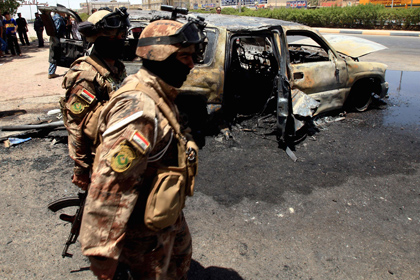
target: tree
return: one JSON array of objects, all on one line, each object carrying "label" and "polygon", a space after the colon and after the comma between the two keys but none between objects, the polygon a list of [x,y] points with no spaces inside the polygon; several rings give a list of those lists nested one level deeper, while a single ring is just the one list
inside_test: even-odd
[{"label": "tree", "polygon": [[12,15],[16,13],[17,9],[23,1],[24,0],[0,0],[0,10],[1,14],[2,14],[7,11],[8,12]]}]

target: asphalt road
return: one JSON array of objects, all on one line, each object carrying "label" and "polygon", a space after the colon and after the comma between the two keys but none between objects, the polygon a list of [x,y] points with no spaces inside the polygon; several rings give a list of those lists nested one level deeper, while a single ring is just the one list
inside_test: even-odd
[{"label": "asphalt road", "polygon": [[412,37],[390,36],[366,35],[348,35],[351,36],[355,36],[373,41],[381,44],[387,47],[389,49],[366,55],[359,60],[364,61],[376,61],[384,63],[388,65],[388,69],[392,70],[411,71],[420,71],[420,50],[420,37]]},{"label": "asphalt road", "polygon": [[[378,106],[366,112],[345,114],[345,120],[337,121],[337,115],[317,120],[318,125],[312,134],[293,148],[298,159],[295,163],[278,147],[274,136],[269,134],[269,120],[258,128],[255,119],[245,120],[233,130],[233,138],[227,141],[219,137],[207,137],[205,146],[200,152],[200,164],[195,196],[187,200],[185,212],[193,238],[193,260],[189,279],[234,279],[420,279],[420,127],[417,116],[409,110],[418,110],[420,79],[415,72],[407,72],[406,67],[416,52],[395,61],[396,65],[390,81],[390,97],[385,105]],[[77,189],[70,181],[72,163],[67,154],[67,145],[52,140],[65,141],[61,137],[51,135],[38,138],[8,149],[0,147],[0,169],[2,176],[1,198],[0,279],[95,279],[84,269],[89,263],[81,256],[79,243],[71,247],[72,259],[61,259],[61,250],[70,228],[58,220],[58,216],[48,211],[45,206],[54,199],[76,193]],[[45,50],[30,52],[28,47],[26,59],[36,58],[39,64],[33,65],[21,59],[0,66],[0,76],[11,74],[10,67],[32,72],[22,74],[23,77],[43,77],[47,67]],[[19,91],[15,90],[13,96],[9,93],[7,102],[0,101],[0,110],[46,106],[55,99],[44,96],[45,103],[34,103],[36,98],[19,99]],[[382,52],[379,61],[391,60],[398,51],[391,53]],[[30,88],[30,84],[16,76],[20,89]],[[50,90],[60,92],[59,83],[50,79]],[[11,91],[2,87],[0,92]],[[19,121],[28,119],[15,117]]]}]

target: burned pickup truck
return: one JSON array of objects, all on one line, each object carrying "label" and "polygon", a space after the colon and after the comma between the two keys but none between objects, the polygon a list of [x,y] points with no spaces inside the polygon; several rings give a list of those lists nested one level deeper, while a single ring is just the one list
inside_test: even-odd
[{"label": "burned pickup truck", "polygon": [[[345,107],[359,111],[366,110],[374,97],[381,98],[387,94],[388,85],[385,81],[386,65],[372,62],[359,62],[358,57],[386,47],[364,39],[342,36],[331,37],[329,42],[315,30],[300,24],[273,19],[207,14],[192,14],[191,17],[202,16],[207,24],[205,30],[209,41],[203,60],[196,65],[181,89],[178,104],[190,117],[190,125],[197,130],[206,125],[205,121],[215,110],[220,109],[225,120],[230,121],[238,114],[276,114],[279,139],[293,137],[298,129],[304,125],[305,121],[316,115]],[[133,23],[137,17],[144,18],[144,14],[154,15],[159,12],[133,11],[129,14]],[[338,52],[333,45],[340,47]]]},{"label": "burned pickup truck", "polygon": [[[326,39],[313,29],[300,24],[273,19],[209,14],[192,14],[184,15],[178,14],[177,20],[182,21],[200,18],[205,20],[206,26],[204,30],[208,39],[206,50],[201,61],[197,63],[185,82],[177,99],[177,103],[197,137],[204,134],[209,125],[208,121],[216,114],[218,120],[222,120],[227,124],[233,121],[238,114],[247,115],[264,115],[273,114],[277,120],[277,135],[281,141],[292,139],[300,128],[314,116],[345,107],[359,111],[366,110],[374,97],[381,98],[387,94],[388,85],[385,79],[386,64],[371,62],[359,62],[357,57],[386,47],[370,41],[354,37],[337,36]],[[171,17],[170,12],[130,10],[130,21],[133,26],[144,26],[150,19],[158,17]],[[123,55],[128,73],[136,73],[142,63],[134,55],[137,38],[129,38],[127,42],[128,47]]]}]

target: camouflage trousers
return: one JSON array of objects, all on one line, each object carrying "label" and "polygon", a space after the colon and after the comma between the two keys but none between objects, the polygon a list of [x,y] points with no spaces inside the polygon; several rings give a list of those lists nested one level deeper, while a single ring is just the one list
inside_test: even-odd
[{"label": "camouflage trousers", "polygon": [[126,234],[124,246],[119,262],[127,266],[130,271],[133,278],[136,279],[170,280],[187,279],[187,273],[190,267],[192,252],[192,246],[191,237],[188,226],[182,213],[175,224],[158,232],[152,231],[143,226],[128,229]]}]

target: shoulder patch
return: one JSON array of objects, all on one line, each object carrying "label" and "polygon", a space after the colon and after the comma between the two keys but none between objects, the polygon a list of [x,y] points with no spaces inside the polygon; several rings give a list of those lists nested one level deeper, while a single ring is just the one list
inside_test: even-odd
[{"label": "shoulder patch", "polygon": [[133,133],[130,138],[130,142],[134,144],[140,151],[143,154],[145,154],[148,149],[150,145],[150,143],[144,135],[140,132],[136,130]]},{"label": "shoulder patch", "polygon": [[79,115],[84,112],[85,108],[89,106],[88,105],[78,99],[74,99],[76,100],[71,104],[69,109],[73,114],[78,115]]},{"label": "shoulder patch", "polygon": [[118,173],[121,173],[127,170],[131,167],[132,163],[137,157],[136,151],[129,145],[128,145],[125,141],[121,143],[111,151],[111,157],[110,161],[112,170],[113,170]]},{"label": "shoulder patch", "polygon": [[88,108],[96,101],[96,97],[85,88],[83,88],[74,94],[74,98],[70,98],[69,101],[69,105],[68,109],[74,114],[76,115],[80,115],[86,111],[86,108]]},{"label": "shoulder patch", "polygon": [[82,90],[77,93],[78,96],[89,104],[90,104],[96,100],[96,96],[89,92],[87,89],[83,88]]}]

